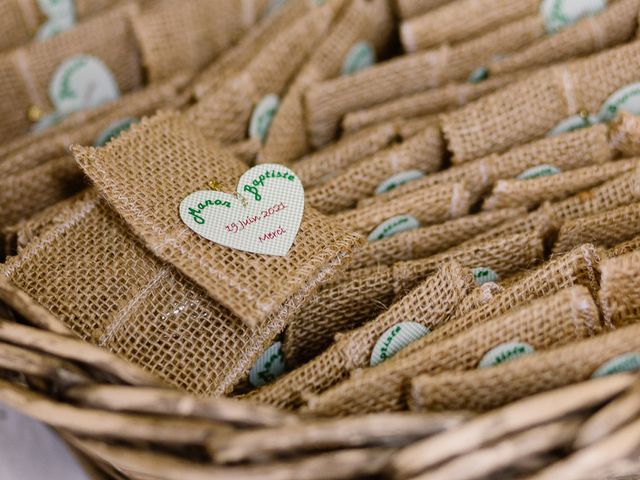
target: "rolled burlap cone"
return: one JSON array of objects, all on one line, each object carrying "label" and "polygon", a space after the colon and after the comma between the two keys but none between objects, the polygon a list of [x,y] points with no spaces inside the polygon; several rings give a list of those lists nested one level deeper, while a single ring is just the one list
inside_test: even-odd
[{"label": "rolled burlap cone", "polygon": [[334,25],[324,40],[311,55],[296,77],[278,109],[269,128],[264,147],[259,156],[259,161],[263,163],[290,163],[307,153],[310,149],[305,126],[305,114],[303,104],[303,95],[310,85],[341,75],[341,70],[349,69],[349,55],[353,50],[361,47],[374,56],[378,56],[387,43],[392,29],[392,17],[388,2],[384,0],[367,1],[363,0],[355,0],[348,5],[343,15],[336,20]]},{"label": "rolled burlap cone", "polygon": [[211,90],[186,112],[189,121],[199,128],[208,138],[224,143],[231,143],[241,140],[246,136],[252,112],[267,95],[282,96],[288,84],[319,40],[325,35],[346,0],[330,0],[308,12],[282,31],[258,52],[246,65],[243,69],[225,79],[219,87]]},{"label": "rolled burlap cone", "polygon": [[620,326],[637,321],[640,314],[640,300],[638,296],[638,271],[640,267],[640,252],[634,251],[633,252],[605,260],[602,264],[601,288],[599,294],[599,298],[604,318],[607,323],[614,326]]},{"label": "rolled burlap cone", "polygon": [[[518,0],[514,1],[504,0],[497,1],[481,0],[464,0],[453,2],[401,23],[401,37],[404,48],[410,52],[427,48],[443,43],[456,43],[495,29],[499,26],[538,12],[540,0]],[[464,16],[459,15],[461,11],[465,12]]]},{"label": "rolled burlap cone", "polygon": [[325,280],[331,277],[344,258],[360,241],[359,237],[346,231],[309,207],[305,208],[295,241],[286,256],[260,255],[226,247],[210,241],[187,226],[180,217],[178,207],[187,196],[203,188],[213,179],[220,183],[222,191],[234,192],[239,178],[247,170],[247,166],[210,142],[183,115],[176,113],[160,113],[133,126],[101,149],[76,147],[73,152],[76,160],[102,193],[127,222],[132,229],[157,256],[174,265],[248,324],[255,325],[274,315],[288,315]]},{"label": "rolled burlap cone", "polygon": [[445,4],[452,0],[396,0],[395,2],[399,16],[403,19],[409,18],[421,14]]},{"label": "rolled burlap cone", "polygon": [[[475,368],[486,353],[491,349],[506,342],[524,343],[537,351],[547,350],[596,333],[600,330],[598,311],[588,290],[580,285],[559,292],[552,296],[539,299],[444,341],[426,346],[409,355],[397,356],[375,367],[362,371],[320,395],[310,398],[306,411],[322,415],[347,415],[353,412],[369,412],[398,410],[406,407],[405,385],[416,375],[469,370]],[[421,345],[421,339],[411,345]]]},{"label": "rolled burlap cone", "polygon": [[[299,408],[310,394],[320,393],[346,377],[349,371],[355,368],[368,366],[375,352],[372,352],[377,342],[385,335],[390,335],[387,331],[395,326],[400,326],[401,330],[395,333],[396,342],[409,342],[407,338],[399,336],[401,331],[407,332],[409,340],[444,323],[456,308],[458,303],[473,286],[473,278],[469,271],[454,262],[443,264],[439,270],[393,304],[383,313],[355,330],[338,335],[336,342],[320,355],[270,384],[252,392],[246,396],[247,400],[261,403],[265,403],[284,408]],[[425,328],[416,327],[416,324]]]},{"label": "rolled burlap cone", "polygon": [[606,251],[607,258],[617,257],[618,256],[633,252],[634,251],[640,249],[640,235],[638,235],[629,240],[620,243],[612,247]]},{"label": "rolled burlap cone", "polygon": [[631,239],[640,233],[640,203],[635,203],[589,216],[566,221],[561,227],[556,241],[553,247],[554,253],[563,253],[580,244],[588,242],[600,246],[609,248],[623,241]]},{"label": "rolled burlap cone", "polygon": [[[557,65],[538,72],[526,79],[507,86],[500,91],[482,98],[470,105],[442,116],[442,127],[454,163],[461,163],[531,141],[548,133],[561,121],[582,111],[598,112],[608,98],[618,90],[636,81],[637,73],[631,66],[635,64],[635,59],[640,53],[640,42],[633,42],[586,58]],[[607,76],[595,76],[594,72],[608,72]],[[496,115],[488,112],[501,112]]]},{"label": "rolled burlap cone", "polygon": [[307,202],[322,213],[330,214],[342,211],[355,206],[359,199],[376,194],[382,188],[391,188],[384,186],[386,180],[406,171],[428,174],[440,169],[443,157],[444,147],[440,132],[437,127],[431,127],[400,143],[383,150],[368,158],[362,159],[358,163],[347,168],[332,178],[314,188],[307,190],[305,196]]},{"label": "rolled burlap cone", "polygon": [[487,411],[528,396],[588,380],[605,362],[627,354],[640,351],[640,325],[633,325],[611,332],[542,352],[537,352],[494,367],[460,372],[448,372],[444,374],[418,376],[412,380],[409,404],[412,410],[438,411],[443,410],[458,410]]},{"label": "rolled burlap cone", "polygon": [[640,159],[634,158],[585,167],[548,176],[528,179],[520,179],[498,180],[494,186],[490,197],[486,198],[483,203],[483,210],[506,208],[523,207],[530,209],[546,201],[558,201],[582,191],[593,187],[617,176],[633,170],[640,165]]},{"label": "rolled burlap cone", "polygon": [[347,132],[355,132],[372,125],[387,121],[411,118],[437,113],[453,108],[457,108],[498,89],[516,80],[520,75],[503,75],[493,77],[479,83],[451,83],[437,88],[429,89],[423,92],[406,95],[392,99],[375,106],[356,110],[346,114],[341,125],[343,130]]},{"label": "rolled burlap cone", "polygon": [[[605,125],[595,125],[595,126],[552,137],[542,139],[513,148],[500,155],[494,154],[459,165],[455,165],[450,168],[406,184],[378,197],[365,199],[361,202],[362,206],[380,202],[386,202],[400,195],[428,186],[455,181],[464,181],[474,193],[482,193],[500,179],[514,178],[532,168],[542,165],[551,165],[563,171],[609,162],[620,153],[611,147],[609,139],[609,131]],[[636,135],[636,130],[630,130],[629,135]]]},{"label": "rolled burlap cone", "polygon": [[92,190],[79,199],[73,199],[65,210],[53,209],[53,218],[35,229],[34,236],[21,251],[20,255],[10,258],[1,270],[2,276],[62,321],[80,338],[104,348],[153,373],[178,389],[202,395],[223,395],[246,375],[257,358],[284,327],[282,319],[274,318],[253,330],[169,265],[160,261],[144,247],[118,215]]},{"label": "rolled burlap cone", "polygon": [[349,268],[354,269],[374,266],[380,264],[391,265],[398,261],[422,258],[446,250],[486,231],[515,217],[519,217],[526,212],[522,209],[504,209],[484,213],[469,215],[432,226],[402,232],[382,240],[371,242],[354,252]]},{"label": "rolled burlap cone", "polygon": [[333,144],[303,157],[292,166],[303,184],[306,188],[313,187],[334,176],[351,165],[364,158],[374,154],[391,144],[398,136],[396,125],[392,123],[387,123],[379,126],[375,126],[345,137]]},{"label": "rolled burlap cone", "polygon": [[338,224],[350,230],[368,234],[383,222],[394,217],[402,215],[408,215],[412,217],[421,225],[428,225],[442,222],[446,220],[459,217],[468,213],[472,199],[463,182],[439,185],[431,188],[421,190],[399,197],[388,203],[347,210],[331,216]]},{"label": "rolled burlap cone", "polygon": [[[33,122],[29,121],[28,111],[41,112],[43,116],[53,114],[55,109],[54,99],[49,97],[49,85],[56,71],[65,62],[78,55],[88,55],[98,60],[106,69],[103,74],[112,76],[109,80],[111,89],[116,88],[122,94],[142,86],[142,71],[139,57],[135,47],[136,42],[131,25],[131,20],[138,10],[137,4],[129,3],[110,10],[106,13],[92,18],[73,29],[44,42],[31,43],[0,56],[0,75],[3,79],[1,94],[4,100],[0,109],[0,140],[4,141],[29,132]],[[119,92],[110,91],[111,96]]]},{"label": "rolled burlap cone", "polygon": [[467,295],[459,304],[454,314],[456,318],[463,316],[467,313],[491,302],[496,298],[498,294],[502,292],[504,288],[498,284],[493,282],[487,282],[478,286]]}]

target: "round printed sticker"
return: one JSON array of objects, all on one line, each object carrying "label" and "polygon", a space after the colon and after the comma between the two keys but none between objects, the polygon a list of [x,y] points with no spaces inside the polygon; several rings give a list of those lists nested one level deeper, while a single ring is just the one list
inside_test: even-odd
[{"label": "round printed sticker", "polygon": [[368,241],[371,242],[381,240],[392,236],[401,232],[415,229],[420,227],[420,222],[414,217],[410,215],[400,215],[391,218],[382,223],[371,232],[368,237]]},{"label": "round printed sticker", "polygon": [[621,110],[622,111],[636,115],[640,115],[640,83],[633,83],[618,90],[606,100],[598,114],[599,121],[607,122],[613,120]]},{"label": "round printed sticker", "polygon": [[375,191],[376,195],[379,195],[394,189],[402,185],[425,176],[423,172],[419,170],[411,170],[402,172],[392,176],[380,184]]},{"label": "round printed sticker", "polygon": [[429,329],[423,325],[415,322],[401,322],[387,329],[381,336],[373,348],[370,360],[370,366],[374,366],[386,360],[394,355],[403,348],[430,333]]},{"label": "round printed sticker", "polygon": [[549,176],[557,174],[561,172],[561,170],[554,166],[550,165],[540,165],[526,170],[516,178],[522,180],[527,180],[536,178],[541,177]]},{"label": "round printed sticker", "polygon": [[534,352],[534,348],[527,343],[515,342],[509,342],[511,343],[506,343],[496,346],[485,354],[479,363],[478,368],[485,368],[498,365],[532,353]]},{"label": "round printed sticker", "polygon": [[540,7],[546,31],[552,33],[573,24],[582,18],[590,15],[594,15],[606,9],[607,5],[607,0],[543,0]]},{"label": "round printed sticker", "polygon": [[285,369],[284,356],[282,352],[282,342],[276,341],[259,357],[254,365],[251,369],[249,375],[249,381],[255,388],[271,382],[284,373]]},{"label": "round printed sticker", "polygon": [[615,374],[640,370],[640,353],[628,353],[616,357],[606,362],[592,374],[592,378],[597,378]]},{"label": "round printed sticker", "polygon": [[268,134],[269,129],[274,117],[278,110],[280,102],[278,96],[274,94],[269,94],[262,98],[255,106],[251,116],[249,127],[249,137],[257,139],[264,143]]},{"label": "round printed sticker", "polygon": [[474,277],[475,283],[478,285],[482,285],[491,282],[495,283],[499,281],[499,277],[497,273],[492,269],[483,267],[473,268],[472,273]]},{"label": "round printed sticker", "polygon": [[115,100],[119,97],[120,93],[116,80],[108,68],[102,61],[95,57],[87,55],[77,55],[66,60],[56,69],[49,86],[49,96],[56,110],[61,113],[69,113],[98,106],[104,103]]},{"label": "round printed sticker", "polygon": [[61,17],[59,18],[52,18],[45,22],[36,32],[35,39],[39,41],[44,41],[54,37],[59,34],[71,29],[74,25],[75,21],[73,17]]},{"label": "round printed sticker", "polygon": [[581,115],[575,115],[563,120],[556,125],[552,130],[547,133],[546,137],[551,137],[585,128],[590,126],[598,122],[598,119],[591,116],[586,117]]},{"label": "round printed sticker", "polygon": [[111,140],[116,137],[121,133],[128,130],[132,124],[136,123],[140,120],[133,118],[124,118],[113,122],[106,127],[98,136],[94,144],[97,148],[105,145]]},{"label": "round printed sticker", "polygon": [[346,56],[341,69],[342,75],[350,75],[373,65],[376,60],[375,48],[368,41],[360,41],[353,46],[349,51]]}]

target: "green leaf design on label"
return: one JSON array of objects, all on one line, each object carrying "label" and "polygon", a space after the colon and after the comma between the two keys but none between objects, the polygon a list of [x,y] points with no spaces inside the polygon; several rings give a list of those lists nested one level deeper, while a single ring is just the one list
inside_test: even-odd
[{"label": "green leaf design on label", "polygon": [[269,94],[262,98],[255,106],[250,120],[249,129],[249,137],[257,139],[264,143],[267,137],[270,126],[278,110],[280,102],[278,96],[274,94]]},{"label": "green leaf design on label", "polygon": [[342,75],[350,75],[373,65],[376,60],[375,48],[368,41],[360,41],[351,48],[347,54],[343,63],[341,71]]},{"label": "green leaf design on label", "polygon": [[628,353],[616,357],[606,362],[592,374],[592,378],[597,378],[615,374],[640,370],[640,353]]},{"label": "green leaf design on label", "polygon": [[489,268],[483,267],[477,268],[472,268],[472,273],[474,277],[475,282],[477,285],[481,285],[485,283],[494,282],[494,283],[499,281],[499,277],[497,273],[493,270]]},{"label": "green leaf design on label", "polygon": [[553,33],[574,23],[587,16],[594,15],[606,9],[607,5],[607,0],[543,0],[540,9],[547,33]]},{"label": "green leaf design on label", "polygon": [[249,382],[255,387],[259,387],[271,382],[284,373],[285,369],[285,365],[284,356],[282,352],[282,342],[276,341],[259,357],[250,371],[249,376]]},{"label": "green leaf design on label", "polygon": [[116,81],[109,69],[102,61],[95,57],[87,55],[76,55],[64,61],[54,72],[49,87],[49,97],[57,112],[64,113],[69,113],[98,106],[104,103],[115,100],[121,95]]},{"label": "green leaf design on label", "polygon": [[106,127],[98,136],[94,144],[97,147],[101,147],[107,144],[111,140],[116,137],[121,133],[128,130],[132,124],[140,122],[135,118],[124,118],[113,122]]},{"label": "green leaf design on label", "polygon": [[555,166],[549,165],[540,165],[526,170],[516,178],[522,180],[527,180],[541,177],[554,175],[559,173],[562,171]]},{"label": "green leaf design on label", "polygon": [[606,122],[613,120],[621,110],[622,111],[636,115],[640,115],[640,83],[633,83],[618,90],[606,100],[598,114],[599,121]]},{"label": "green leaf design on label", "polygon": [[401,232],[415,229],[420,227],[420,222],[414,217],[410,215],[400,215],[391,218],[382,223],[371,232],[368,237],[368,241],[371,242],[381,240],[392,236]]},{"label": "green leaf design on label", "polygon": [[479,363],[478,368],[485,368],[498,365],[532,353],[535,351],[533,347],[527,343],[515,342],[509,342],[511,343],[506,343],[496,346],[485,354]]},{"label": "green leaf design on label", "polygon": [[412,181],[416,180],[425,176],[423,172],[419,170],[408,170],[410,171],[401,172],[392,176],[380,184],[375,191],[376,195],[379,195],[394,189],[402,185]]},{"label": "green leaf design on label", "polygon": [[380,337],[373,348],[370,360],[370,366],[374,366],[393,356],[403,348],[430,333],[429,329],[423,325],[415,322],[401,322],[386,330]]}]

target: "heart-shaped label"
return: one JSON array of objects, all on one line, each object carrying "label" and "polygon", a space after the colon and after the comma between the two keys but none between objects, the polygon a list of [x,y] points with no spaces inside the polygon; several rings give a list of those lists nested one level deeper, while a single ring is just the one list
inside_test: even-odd
[{"label": "heart-shaped label", "polygon": [[220,245],[244,251],[261,254],[283,256],[288,253],[297,235],[304,210],[304,187],[295,173],[282,165],[274,164],[263,164],[246,171],[239,180],[236,195],[212,190],[203,190],[192,193],[180,203],[180,216],[186,225],[201,236]]}]

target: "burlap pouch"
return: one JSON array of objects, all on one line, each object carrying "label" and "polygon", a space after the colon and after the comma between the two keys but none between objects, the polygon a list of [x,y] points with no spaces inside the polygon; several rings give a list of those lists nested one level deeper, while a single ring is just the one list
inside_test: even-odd
[{"label": "burlap pouch", "polygon": [[[0,40],[0,51],[11,49],[19,46],[30,41],[44,25],[47,19],[45,13],[41,11],[35,0],[9,0],[2,3],[2,10],[0,13],[0,31],[4,32]],[[81,20],[86,17],[102,10],[112,5],[112,1],[108,0],[73,0],[75,20]]]},{"label": "burlap pouch", "polygon": [[494,367],[462,372],[450,372],[433,376],[422,375],[412,379],[409,403],[412,410],[426,410],[431,411],[454,410],[485,411],[502,406],[528,396],[588,380],[595,371],[607,361],[623,354],[640,351],[640,326],[634,325],[546,351],[534,353]]},{"label": "burlap pouch", "polygon": [[442,264],[435,274],[431,276],[396,302],[385,312],[356,330],[339,335],[335,343],[327,350],[314,359],[269,385],[252,392],[246,398],[251,401],[270,404],[284,408],[299,408],[304,402],[304,398],[311,394],[320,393],[345,378],[348,372],[355,368],[368,366],[376,343],[387,330],[402,322],[414,322],[431,330],[445,322],[456,308],[458,303],[473,286],[473,278],[469,271],[454,262]]},{"label": "burlap pouch", "polygon": [[454,314],[456,319],[457,318],[494,300],[498,294],[504,290],[502,286],[494,282],[487,282],[478,286],[473,290],[464,298],[460,302]]},{"label": "burlap pouch", "polygon": [[[415,375],[468,370],[476,367],[486,352],[502,343],[516,341],[528,344],[536,350],[544,350],[592,335],[600,330],[598,310],[588,290],[580,285],[559,292],[552,296],[536,300],[530,303],[448,340],[426,346],[409,355],[397,356],[381,364],[353,375],[347,380],[319,395],[309,399],[306,411],[323,415],[346,415],[357,412],[370,412],[406,409],[406,386]],[[421,344],[428,336],[411,344],[415,346]]]},{"label": "burlap pouch", "polygon": [[72,157],[67,155],[57,158],[25,171],[0,177],[0,202],[3,206],[0,210],[0,230],[76,193],[85,186],[85,179],[82,172],[75,163]]},{"label": "burlap pouch", "polygon": [[198,74],[192,85],[192,92],[195,98],[202,98],[210,92],[220,87],[228,77],[244,69],[249,62],[268,44],[283,31],[298,20],[311,9],[315,7],[315,3],[311,1],[302,1],[300,2],[288,2],[281,6],[275,11],[270,13],[263,10],[263,15],[260,21],[255,25],[240,39],[236,45],[228,49]]},{"label": "burlap pouch", "polygon": [[[487,302],[475,309],[466,311],[463,309],[446,325],[434,332],[428,341],[435,342],[447,339],[505,313],[535,299],[554,294],[559,291],[577,285],[586,287],[594,297],[597,296],[598,289],[600,258],[599,252],[591,245],[583,245],[564,255],[553,258],[536,269],[525,274],[516,281],[505,287],[503,291],[497,293]],[[408,348],[407,353],[411,353]]]},{"label": "burlap pouch", "polygon": [[637,321],[640,317],[640,298],[638,294],[638,276],[640,269],[640,252],[635,251],[630,253],[603,261],[601,268],[602,272],[599,298],[604,319],[609,325],[620,326]]},{"label": "burlap pouch", "polygon": [[102,61],[111,72],[122,94],[140,86],[142,82],[142,71],[131,26],[131,18],[138,10],[134,3],[112,9],[106,13],[87,20],[77,27],[45,42],[30,44],[0,56],[0,94],[4,100],[0,108],[0,142],[28,132],[31,126],[28,114],[30,110],[36,110],[49,115],[53,110],[53,106],[47,92],[50,80],[57,67],[68,58],[78,54],[91,55]]},{"label": "burlap pouch", "polygon": [[267,163],[289,163],[307,153],[310,149],[307,138],[305,116],[303,105],[303,93],[310,85],[339,75],[351,49],[360,42],[366,42],[367,48],[373,48],[378,57],[382,48],[387,44],[392,28],[391,12],[387,0],[353,0],[344,13],[335,23],[328,35],[311,55],[308,61],[300,71],[283,100],[269,128],[264,148],[260,155],[260,161]]},{"label": "burlap pouch", "polygon": [[450,2],[452,0],[395,0],[396,8],[400,18],[405,19],[425,13],[433,9]]},{"label": "burlap pouch", "polygon": [[189,77],[185,75],[179,75],[170,81],[124,95],[121,99],[98,108],[74,114],[60,124],[38,134],[26,135],[25,141],[17,140],[12,151],[0,160],[0,177],[11,174],[18,174],[35,167],[48,160],[68,154],[71,144],[94,145],[117,133],[119,125],[126,121],[137,121],[140,117],[154,113],[159,108],[172,106],[181,88],[184,87]]},{"label": "burlap pouch", "polygon": [[407,119],[441,112],[451,108],[457,108],[498,89],[518,79],[520,75],[508,74],[490,78],[483,82],[477,83],[452,83],[439,87],[389,100],[373,107],[359,109],[345,114],[341,124],[343,130],[348,133],[352,133],[368,126],[391,120]]},{"label": "burlap pouch", "polygon": [[256,9],[260,3],[253,0],[217,0],[213,2],[208,0],[191,0],[187,2],[179,0],[164,0],[134,18],[133,25],[148,80],[154,82],[163,80],[172,76],[178,71],[198,70],[206,65],[216,56],[238,41],[245,31],[256,22],[260,12]]},{"label": "burlap pouch", "polygon": [[640,160],[635,158],[585,167],[549,176],[527,179],[520,179],[498,180],[494,186],[490,196],[484,200],[482,209],[487,210],[518,207],[531,209],[546,201],[558,201],[587,189],[592,188],[614,177],[633,170],[640,165]]},{"label": "burlap pouch", "polygon": [[616,208],[620,206],[640,201],[640,168],[619,176],[596,187],[579,193],[562,201],[550,204],[555,216],[563,221],[570,220],[591,215]]},{"label": "burlap pouch", "polygon": [[350,271],[340,276],[339,281],[319,292],[292,319],[285,334],[283,345],[286,357],[292,365],[298,365],[312,358],[330,345],[336,333],[356,328],[376,316],[390,305],[394,298],[405,293],[434,272],[445,262],[455,261],[468,268],[479,266],[491,268],[503,277],[525,269],[542,260],[542,241],[539,235],[528,234],[524,235],[514,235],[450,250],[441,254],[423,259],[399,262],[390,267],[384,266],[366,268]]},{"label": "burlap pouch", "polygon": [[546,36],[511,55],[500,57],[489,63],[486,67],[490,76],[508,73],[565,60],[575,57],[591,54],[618,45],[631,39],[636,32],[638,24],[638,10],[640,3],[636,0],[616,0],[600,13],[583,19],[559,31],[552,35]]},{"label": "burlap pouch", "polygon": [[307,191],[306,198],[310,205],[322,212],[328,214],[339,212],[355,206],[359,199],[374,195],[383,182],[397,174],[407,171],[418,171],[427,174],[440,169],[444,152],[444,146],[440,132],[437,127],[431,127],[402,142],[377,153],[371,157],[361,160],[320,185]]},{"label": "burlap pouch", "polygon": [[530,141],[548,133],[561,121],[581,111],[598,112],[606,99],[618,89],[637,80],[637,72],[631,66],[637,64],[636,59],[640,54],[640,42],[635,42],[579,60],[541,70],[527,79],[507,86],[500,91],[482,98],[472,104],[442,116],[442,127],[454,163],[461,163]]},{"label": "burlap pouch", "polygon": [[221,86],[202,97],[194,106],[187,110],[188,119],[208,137],[224,143],[230,143],[241,140],[246,136],[250,117],[254,108],[262,98],[269,94],[281,95],[291,79],[320,40],[329,29],[344,0],[329,0],[325,3],[310,11],[271,40],[245,67],[242,71],[228,77]]},{"label": "burlap pouch", "polygon": [[396,125],[391,123],[381,125],[366,129],[345,137],[335,143],[315,152],[309,154],[297,161],[292,167],[305,187],[312,187],[327,180],[356,162],[383,149],[396,139],[398,135]]},{"label": "burlap pouch", "polygon": [[554,166],[564,171],[611,161],[619,152],[610,145],[608,128],[602,124],[557,136],[542,139],[516,147],[500,155],[494,154],[459,165],[455,165],[450,168],[406,184],[377,197],[363,200],[360,204],[364,206],[371,204],[385,203],[401,195],[438,184],[452,182],[465,182],[468,188],[476,195],[486,192],[498,179],[513,178],[529,169],[544,164]]},{"label": "burlap pouch", "polygon": [[606,251],[606,257],[609,258],[615,257],[629,253],[634,251],[640,249],[640,235],[638,235],[629,240],[620,243],[611,248]]},{"label": "burlap pouch", "polygon": [[600,246],[609,248],[623,241],[631,239],[640,233],[640,203],[634,203],[611,210],[567,221],[561,226],[558,236],[553,248],[554,253],[563,253],[580,244],[588,242]]},{"label": "burlap pouch", "polygon": [[408,51],[414,51],[431,47],[443,43],[456,43],[495,29],[500,26],[538,12],[540,0],[463,0],[446,4],[441,7],[401,23],[401,37],[404,48]]},{"label": "burlap pouch", "polygon": [[344,211],[332,216],[336,223],[341,225],[348,229],[368,234],[384,221],[399,215],[410,215],[422,225],[428,225],[443,222],[450,219],[462,216],[468,213],[472,202],[471,196],[462,183],[454,183],[440,185],[427,189],[423,189],[397,198],[386,204],[380,204]]},{"label": "burlap pouch", "polygon": [[222,395],[245,376],[257,358],[284,326],[283,317],[274,317],[253,330],[167,264],[160,261],[147,251],[115,212],[90,190],[81,201],[74,200],[63,216],[46,227],[24,248],[19,256],[13,257],[1,268],[2,275],[61,320],[79,337],[109,350],[154,373],[173,386],[201,395]]},{"label": "burlap pouch", "polygon": [[446,250],[511,219],[525,213],[524,209],[503,209],[494,211],[465,216],[439,224],[414,230],[405,231],[388,238],[370,243],[354,252],[349,268],[354,269],[374,266],[382,264],[391,265],[398,261],[418,259]]},{"label": "burlap pouch", "polygon": [[360,240],[358,236],[348,233],[311,208],[305,208],[299,232],[291,249],[285,257],[254,254],[224,247],[207,240],[188,228],[179,217],[178,208],[182,200],[212,179],[216,180],[228,191],[234,192],[238,179],[248,167],[223,150],[216,148],[179,113],[161,113],[136,125],[100,149],[75,147],[74,152],[77,161],[113,206],[156,255],[174,265],[247,323],[254,325],[279,312],[292,311],[323,279],[331,274]]}]

